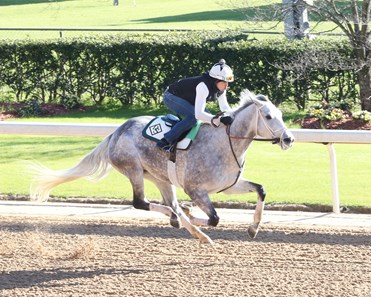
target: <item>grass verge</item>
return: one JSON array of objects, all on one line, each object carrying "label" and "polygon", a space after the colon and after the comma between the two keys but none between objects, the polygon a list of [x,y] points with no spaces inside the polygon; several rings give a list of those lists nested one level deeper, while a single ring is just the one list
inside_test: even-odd
[{"label": "grass verge", "polygon": [[[325,145],[296,143],[290,151],[282,151],[278,146],[267,143],[256,143],[251,146],[246,156],[246,164],[243,176],[250,180],[264,185],[267,192],[267,203],[290,203],[331,205],[331,186],[328,151]],[[36,160],[53,169],[62,169],[72,167],[102,140],[97,137],[62,137],[44,136],[0,135],[1,150],[0,163],[0,194],[28,194],[31,178],[26,172],[26,168],[22,160]],[[371,206],[370,176],[371,160],[371,151],[368,145],[336,145],[339,178],[340,205],[351,206]],[[62,197],[92,197],[122,199],[131,199],[132,195],[131,186],[127,178],[112,170],[107,178],[97,183],[92,183],[82,179],[59,186],[51,193],[55,196]],[[256,202],[256,194],[234,195],[214,194],[211,200],[220,201]],[[146,196],[151,199],[160,199],[159,191],[150,183],[146,181]],[[181,201],[189,198],[179,189],[178,196]]]}]

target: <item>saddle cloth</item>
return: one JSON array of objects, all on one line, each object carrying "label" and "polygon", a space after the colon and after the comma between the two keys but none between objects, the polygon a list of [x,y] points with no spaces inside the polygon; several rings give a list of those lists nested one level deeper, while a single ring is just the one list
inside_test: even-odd
[{"label": "saddle cloth", "polygon": [[[151,120],[142,131],[142,135],[147,138],[153,141],[158,142],[164,137],[164,134],[171,130],[171,129],[176,123],[181,120],[176,116],[171,114],[166,115],[158,116]],[[188,149],[197,135],[202,121],[198,121],[195,126],[179,139],[177,143],[177,149],[186,150]]]}]

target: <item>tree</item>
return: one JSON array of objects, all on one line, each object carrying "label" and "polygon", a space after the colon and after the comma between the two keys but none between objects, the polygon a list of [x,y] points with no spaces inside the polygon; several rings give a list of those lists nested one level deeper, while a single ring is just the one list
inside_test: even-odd
[{"label": "tree", "polygon": [[308,9],[309,13],[315,14],[323,20],[328,20],[334,23],[338,29],[339,27],[350,41],[352,45],[357,62],[357,73],[360,92],[361,108],[364,110],[371,111],[371,60],[370,21],[371,0],[362,0],[364,1],[350,0],[337,1],[335,0],[320,0],[310,3],[304,0],[297,0],[297,3]]},{"label": "tree", "polygon": [[[270,30],[275,27],[281,22],[294,14],[294,10],[302,12],[307,10],[309,14],[309,20],[315,19],[317,23],[330,21],[336,25],[332,30],[340,29],[346,36],[349,40],[354,50],[355,62],[359,88],[359,95],[361,103],[361,109],[371,111],[371,65],[370,18],[371,0],[363,0],[361,1],[353,0],[283,0],[279,4],[277,0],[268,0],[262,1],[250,0],[230,1],[226,0],[222,3],[228,3],[232,9],[243,14],[249,22],[249,29],[260,27],[260,29],[269,27]],[[306,26],[293,29],[298,33],[298,37],[301,38],[307,34],[301,30],[307,30]]]}]

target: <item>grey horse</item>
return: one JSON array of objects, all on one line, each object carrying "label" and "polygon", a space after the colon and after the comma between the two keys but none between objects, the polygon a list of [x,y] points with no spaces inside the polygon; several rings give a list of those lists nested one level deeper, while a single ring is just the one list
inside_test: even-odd
[{"label": "grey horse", "polygon": [[[112,167],[127,177],[133,188],[133,206],[138,209],[160,212],[170,217],[171,226],[178,227],[183,226],[190,232],[192,236],[199,239],[201,243],[213,243],[210,238],[200,230],[199,226],[217,226],[219,218],[208,195],[215,193],[238,194],[257,192],[258,198],[252,224],[248,227],[248,233],[251,238],[255,238],[261,221],[266,193],[262,185],[251,182],[240,176],[243,169],[246,151],[253,140],[259,138],[270,140],[280,145],[283,150],[290,148],[294,141],[294,137],[286,127],[282,119],[282,113],[263,95],[256,95],[245,89],[241,94],[239,106],[230,113],[234,120],[230,126],[221,125],[216,128],[207,124],[202,125],[198,134],[190,148],[184,151],[178,150],[176,156],[176,161],[173,165],[173,171],[168,171],[168,153],[157,148],[155,142],[143,137],[141,132],[153,117],[149,116],[140,116],[128,120],[107,137],[75,166],[69,169],[56,171],[51,170],[41,165],[35,165],[37,184],[31,189],[31,200],[46,201],[51,190],[57,185],[83,177],[99,180],[105,176]],[[176,188],[174,184],[182,188],[196,206],[208,215],[208,219],[195,217],[180,206],[176,197]],[[150,203],[145,196],[144,191],[144,177],[156,185],[160,191],[163,199],[163,204]]]}]

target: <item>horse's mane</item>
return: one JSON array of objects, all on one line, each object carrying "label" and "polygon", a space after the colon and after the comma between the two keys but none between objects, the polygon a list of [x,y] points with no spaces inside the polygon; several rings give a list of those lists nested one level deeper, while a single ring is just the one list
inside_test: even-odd
[{"label": "horse's mane", "polygon": [[240,97],[240,100],[238,106],[233,109],[233,112],[235,115],[255,102],[253,101],[256,100],[257,100],[265,102],[269,102],[269,99],[265,96],[261,94],[256,95],[252,92],[247,89],[244,89],[241,93],[239,99]]},{"label": "horse's mane", "polygon": [[240,100],[238,106],[233,109],[233,113],[237,113],[253,103],[254,102],[253,99],[255,96],[254,94],[247,89],[244,89],[241,93],[239,99],[240,97]]},{"label": "horse's mane", "polygon": [[245,89],[241,92],[240,97],[239,107],[245,106],[246,104],[251,105],[249,104],[253,103],[253,99],[255,96],[254,94],[247,89]]}]

